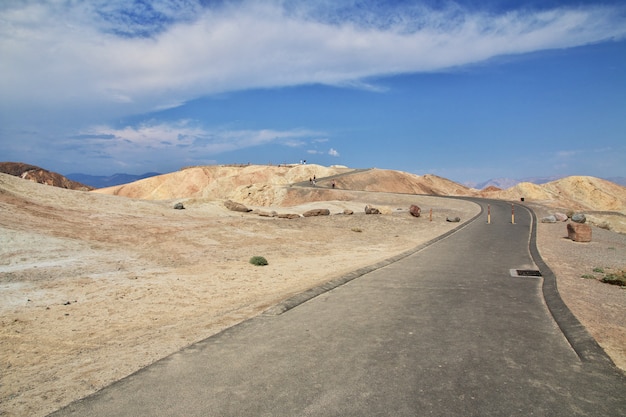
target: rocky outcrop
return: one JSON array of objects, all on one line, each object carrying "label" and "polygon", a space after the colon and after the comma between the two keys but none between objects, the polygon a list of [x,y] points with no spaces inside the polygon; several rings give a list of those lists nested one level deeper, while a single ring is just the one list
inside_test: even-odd
[{"label": "rocky outcrop", "polygon": [[568,223],[567,226],[568,238],[576,242],[590,242],[592,237],[592,230],[590,226],[586,224],[578,223]]},{"label": "rocky outcrop", "polygon": [[304,217],[327,216],[331,214],[329,209],[311,209],[313,210],[309,210],[304,213],[303,214],[303,218]]},{"label": "rocky outcrop", "polygon": [[250,209],[244,205],[240,203],[234,202],[230,200],[226,200],[224,203],[225,207],[232,211],[241,212],[247,212],[245,213],[252,211],[252,209]]},{"label": "rocky outcrop", "polygon": [[84,191],[93,190],[93,187],[88,186],[71,180],[60,174],[46,170],[36,166],[23,163],[13,162],[2,162],[0,165],[0,173],[4,173],[22,178],[34,182],[53,186],[61,188]]},{"label": "rocky outcrop", "polygon": [[409,213],[413,216],[416,217],[420,217],[421,215],[421,209],[419,206],[415,205],[411,205],[409,209]]}]

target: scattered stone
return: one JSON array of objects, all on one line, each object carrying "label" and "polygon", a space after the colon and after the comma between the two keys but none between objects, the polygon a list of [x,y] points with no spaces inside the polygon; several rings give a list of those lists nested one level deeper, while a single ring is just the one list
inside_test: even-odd
[{"label": "scattered stone", "polygon": [[173,208],[177,210],[180,210],[185,209],[184,205],[182,204],[184,203],[179,202],[175,204]]},{"label": "scattered stone", "polygon": [[344,209],[343,212],[344,215],[352,215],[354,214],[353,210],[348,209]]},{"label": "scattered stone", "polygon": [[550,216],[543,217],[541,220],[542,223],[556,223],[557,221],[557,219],[555,215],[548,215]]},{"label": "scattered stone", "polygon": [[258,215],[262,217],[275,217],[278,215],[276,211],[272,211],[270,212],[259,210],[255,210],[254,212]]},{"label": "scattered stone", "polygon": [[590,226],[586,224],[578,223],[568,223],[567,226],[568,238],[576,242],[590,242],[592,237],[592,230]]},{"label": "scattered stone", "polygon": [[303,217],[299,214],[291,213],[284,213],[282,214],[278,214],[277,217],[280,218],[289,219],[293,219]]},{"label": "scattered stone", "polygon": [[224,202],[225,207],[232,211],[243,212],[249,212],[253,210],[246,207],[246,206],[240,203],[237,203],[230,200],[228,200]]},{"label": "scattered stone", "polygon": [[577,214],[573,214],[571,218],[572,221],[577,223],[584,224],[586,221],[586,216],[582,213],[575,213]]},{"label": "scattered stone", "polygon": [[381,214],[379,209],[372,207],[368,205],[366,205],[365,210],[365,214]]},{"label": "scattered stone", "polygon": [[421,215],[421,209],[419,206],[415,205],[411,205],[409,209],[409,213],[413,216],[416,217],[420,217]]},{"label": "scattered stone", "polygon": [[455,222],[460,222],[460,217],[456,216],[458,217],[446,217],[446,221],[448,222],[452,222],[457,223]]},{"label": "scattered stone", "polygon": [[560,222],[563,222],[568,220],[568,216],[567,215],[563,213],[558,212],[554,214],[555,219]]},{"label": "scattered stone", "polygon": [[330,215],[330,210],[328,209],[313,209],[303,213],[304,218],[305,217],[324,216],[326,216]]}]

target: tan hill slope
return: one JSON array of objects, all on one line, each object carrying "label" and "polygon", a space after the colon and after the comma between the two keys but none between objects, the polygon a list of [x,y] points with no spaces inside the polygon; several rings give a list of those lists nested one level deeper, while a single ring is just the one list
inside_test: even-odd
[{"label": "tan hill slope", "polygon": [[0,173],[4,173],[22,178],[34,182],[53,186],[68,189],[88,191],[94,188],[74,181],[73,181],[60,174],[46,170],[37,166],[18,162],[0,162]]},{"label": "tan hill slope", "polygon": [[[332,199],[341,199],[340,190],[413,194],[444,195],[472,195],[472,190],[449,180],[432,175],[419,176],[399,171],[375,169],[358,170],[342,167],[325,167],[317,165],[269,166],[251,165],[247,166],[210,166],[189,168],[119,186],[96,190],[95,192],[151,200],[164,200],[188,198],[231,199],[244,203],[265,206],[273,205],[282,206],[298,204],[304,201],[318,201]],[[290,185],[303,182],[308,185],[311,178],[318,179],[316,188],[296,189]],[[334,180],[337,189],[332,189],[331,184]]]},{"label": "tan hill slope", "polygon": [[479,194],[484,197],[508,200],[518,200],[523,197],[527,201],[541,203],[551,207],[583,211],[613,211],[626,214],[626,188],[612,182],[594,177],[584,176],[571,176],[540,185],[529,183],[520,183],[515,186],[505,190],[488,191],[484,190]]},{"label": "tan hill slope", "polygon": [[[519,201],[522,197],[526,202],[541,204],[555,209],[581,211],[611,211],[626,214],[626,188],[611,182],[593,177],[573,176],[540,185],[529,183],[520,183],[506,190],[491,187],[481,191],[469,188],[444,178],[433,175],[417,175],[399,171],[379,169],[358,170],[342,167],[326,167],[314,165],[273,166],[249,165],[245,166],[213,166],[193,167],[119,186],[98,190],[94,192],[151,200],[192,199],[231,199],[245,204],[261,206],[290,206],[312,201],[349,200],[355,196],[345,191],[376,192],[446,196],[474,196],[514,201]],[[295,187],[299,182],[307,184],[314,176],[317,180],[317,187]],[[336,183],[336,188],[332,189],[332,182]]]},{"label": "tan hill slope", "polygon": [[341,167],[324,167],[316,165],[273,166],[251,165],[244,166],[208,166],[188,168],[175,172],[144,179],[128,184],[96,190],[99,193],[110,194],[134,198],[153,200],[164,200],[186,198],[197,198],[226,199],[240,192],[236,191],[241,187],[247,187],[255,185],[266,187],[280,186],[309,180],[314,177],[326,177],[352,171],[352,169]]}]

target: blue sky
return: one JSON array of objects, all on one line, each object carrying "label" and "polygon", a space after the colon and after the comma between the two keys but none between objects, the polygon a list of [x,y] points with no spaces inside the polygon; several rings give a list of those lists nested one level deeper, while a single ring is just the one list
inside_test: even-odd
[{"label": "blue sky", "polygon": [[600,177],[626,176],[626,5],[621,1],[366,1],[207,1],[185,0],[137,1],[124,0],[56,1],[7,0],[0,3],[0,160],[32,163],[65,174],[80,172],[94,175],[174,171],[189,165],[244,163],[293,163],[304,159],[311,163],[394,169],[419,174],[433,173],[465,184],[501,177],[588,175]]}]

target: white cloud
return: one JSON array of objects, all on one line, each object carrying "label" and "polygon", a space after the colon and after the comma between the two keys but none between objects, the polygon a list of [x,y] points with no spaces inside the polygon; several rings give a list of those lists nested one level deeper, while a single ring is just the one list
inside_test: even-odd
[{"label": "white cloud", "polygon": [[329,155],[334,157],[338,157],[340,156],[338,151],[333,148],[331,148],[328,152]]},{"label": "white cloud", "polygon": [[190,149],[194,152],[201,152],[205,155],[210,155],[272,143],[280,144],[291,147],[305,144],[306,140],[319,134],[319,132],[304,130],[287,130],[283,131],[270,129],[254,130],[238,130],[208,129],[200,126],[189,120],[181,120],[174,123],[147,123],[137,126],[129,126],[117,129],[106,126],[95,126],[80,133],[76,139],[84,143],[99,144],[108,152],[117,156],[121,156],[131,149],[144,149],[172,151],[178,149]]},{"label": "white cloud", "polygon": [[1,110],[58,109],[73,111],[87,107],[101,110],[111,115],[145,112],[174,105],[199,96],[234,90],[318,83],[376,89],[366,81],[368,77],[409,72],[432,71],[478,62],[498,55],[522,53],[553,48],[564,48],[623,37],[626,33],[624,10],[605,7],[564,8],[539,12],[519,11],[497,15],[467,12],[457,6],[435,11],[420,7],[384,14],[366,13],[326,15],[323,7],[305,9],[303,4],[276,1],[270,3],[246,2],[204,8],[194,1],[151,1],[150,11],[132,9],[143,5],[123,1],[79,2],[10,2],[0,7],[0,72]]}]

